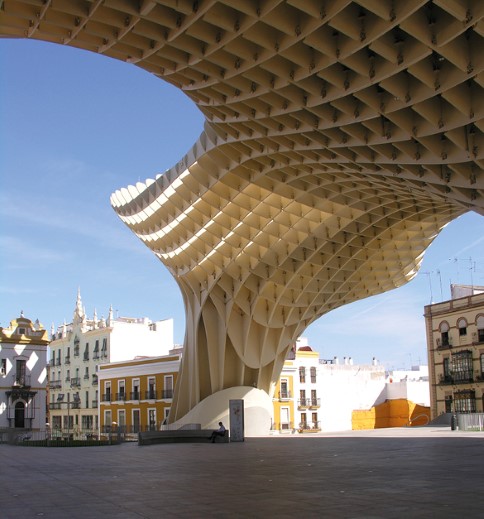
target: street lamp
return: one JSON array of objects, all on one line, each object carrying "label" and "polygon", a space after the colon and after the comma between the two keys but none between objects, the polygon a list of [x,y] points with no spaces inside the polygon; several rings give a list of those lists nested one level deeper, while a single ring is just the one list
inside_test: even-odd
[{"label": "street lamp", "polygon": [[109,439],[109,443],[112,444],[112,435],[114,428],[118,425],[117,422],[113,421],[110,430]]}]

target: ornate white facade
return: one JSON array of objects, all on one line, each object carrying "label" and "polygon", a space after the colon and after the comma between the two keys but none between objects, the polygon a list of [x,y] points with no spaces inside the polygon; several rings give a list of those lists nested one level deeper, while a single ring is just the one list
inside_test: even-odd
[{"label": "ornate white facade", "polygon": [[47,347],[49,343],[48,333],[38,321],[34,323],[22,315],[11,321],[8,327],[0,327],[0,431],[4,429],[11,433],[13,429],[21,430],[26,429],[40,430],[45,428],[46,420],[46,394],[47,372],[46,368],[47,358]]},{"label": "ornate white facade", "polygon": [[142,357],[166,355],[173,347],[173,323],[171,319],[153,322],[146,318],[114,317],[111,307],[107,319],[98,319],[95,310],[92,318],[87,317],[79,291],[72,322],[59,327],[50,344],[49,385],[49,419],[53,434],[57,431],[77,435],[97,434],[99,427],[99,410],[101,392],[99,388],[98,365],[132,359],[138,356]]}]

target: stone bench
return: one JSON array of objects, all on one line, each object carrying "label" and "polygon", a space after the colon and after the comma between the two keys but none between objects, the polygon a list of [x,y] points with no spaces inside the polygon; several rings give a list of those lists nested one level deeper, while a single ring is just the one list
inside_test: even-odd
[{"label": "stone bench", "polygon": [[[198,429],[194,430],[186,429],[180,429],[176,430],[154,431],[139,432],[138,436],[138,445],[149,445],[165,443],[208,443],[209,440],[214,429]],[[223,437],[219,436],[215,438],[215,443],[229,443],[230,439],[227,429]]]}]

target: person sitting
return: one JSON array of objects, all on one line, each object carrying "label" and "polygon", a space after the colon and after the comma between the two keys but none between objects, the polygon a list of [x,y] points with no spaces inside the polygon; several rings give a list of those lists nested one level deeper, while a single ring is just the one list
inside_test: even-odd
[{"label": "person sitting", "polygon": [[220,423],[219,421],[219,429],[215,431],[213,431],[209,439],[210,439],[212,443],[215,443],[215,440],[217,436],[219,436],[224,437],[225,435],[226,429],[221,421]]}]

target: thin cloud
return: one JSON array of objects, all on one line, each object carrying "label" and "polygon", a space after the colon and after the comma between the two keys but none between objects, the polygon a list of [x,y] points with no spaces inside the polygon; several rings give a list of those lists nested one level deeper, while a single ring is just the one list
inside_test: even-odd
[{"label": "thin cloud", "polygon": [[[7,260],[11,267],[24,268],[33,265],[37,265],[41,262],[61,262],[69,259],[71,255],[67,253],[61,253],[57,250],[50,248],[33,245],[30,241],[27,247],[24,241],[14,237],[5,235],[0,237],[0,247]],[[28,248],[28,254],[25,253]]]},{"label": "thin cloud", "polygon": [[88,238],[93,242],[98,242],[104,246],[118,250],[124,250],[138,253],[144,248],[137,241],[134,236],[123,233],[123,225],[120,220],[118,225],[110,224],[106,224],[107,212],[101,209],[99,217],[92,216],[92,208],[75,210],[61,206],[66,202],[62,200],[49,199],[49,203],[39,203],[37,197],[33,198],[22,196],[23,204],[17,204],[15,196],[2,194],[0,198],[0,215],[11,222],[15,221],[31,225],[33,229],[38,228],[47,228],[69,232],[69,235],[80,235]]}]

